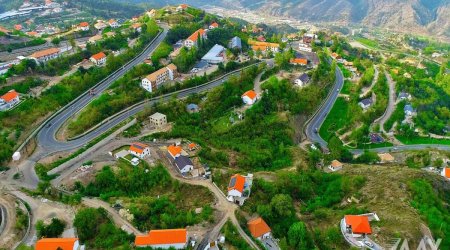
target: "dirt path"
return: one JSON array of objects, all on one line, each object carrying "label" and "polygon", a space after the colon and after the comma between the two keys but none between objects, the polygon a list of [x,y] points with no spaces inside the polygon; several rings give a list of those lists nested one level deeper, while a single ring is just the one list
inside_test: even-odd
[{"label": "dirt path", "polygon": [[262,92],[261,85],[262,84],[261,80],[262,74],[265,72],[262,72],[255,78],[254,83],[254,90],[259,96]]},{"label": "dirt path", "polygon": [[15,229],[16,217],[15,200],[12,196],[5,193],[0,194],[0,208],[4,216],[0,219],[5,222],[4,226],[3,231],[0,232],[0,248],[8,249],[14,244],[17,239],[17,233]]},{"label": "dirt path", "polygon": [[385,76],[386,75],[389,88],[389,100],[388,105],[384,114],[373,123],[376,124],[380,124],[380,128],[382,132],[386,133],[385,129],[384,131],[384,126],[385,122],[389,119],[395,110],[396,105],[395,88],[395,83],[391,77],[388,73],[384,72]]}]

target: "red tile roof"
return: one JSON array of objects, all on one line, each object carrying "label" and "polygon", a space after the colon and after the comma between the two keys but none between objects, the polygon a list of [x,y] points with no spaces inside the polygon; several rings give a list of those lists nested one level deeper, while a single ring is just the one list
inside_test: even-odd
[{"label": "red tile roof", "polygon": [[248,222],[248,226],[250,233],[251,231],[252,236],[256,238],[260,237],[265,234],[271,232],[271,230],[270,228],[264,220],[260,217],[259,217]]},{"label": "red tile roof", "polygon": [[78,238],[43,238],[45,239],[38,240],[36,243],[35,250],[55,250],[59,249],[66,250],[73,250],[74,245],[77,240],[78,242]]},{"label": "red tile roof", "polygon": [[445,167],[444,171],[444,175],[446,178],[450,178],[450,168],[449,167]]},{"label": "red tile roof", "polygon": [[215,27],[215,28],[219,27],[219,24],[216,22],[213,23],[209,26]]},{"label": "red tile roof", "polygon": [[372,232],[369,222],[368,218],[367,216],[353,215],[346,215],[345,218],[345,223],[349,226],[351,227],[353,233],[358,234],[371,234]]},{"label": "red tile roof", "polygon": [[5,94],[4,95],[0,97],[0,99],[4,99],[3,100],[8,103],[9,102],[17,97],[18,97],[19,94],[14,90],[11,90]]},{"label": "red tile roof", "polygon": [[81,22],[79,26],[82,27],[88,27],[89,25],[89,23],[87,22]]},{"label": "red tile roof", "polygon": [[172,156],[173,157],[174,157],[179,154],[181,154],[182,148],[178,146],[177,146],[172,145],[168,146],[168,151]]},{"label": "red tile roof", "polygon": [[181,7],[183,9],[185,9],[189,7],[187,4],[182,4],[178,6]]},{"label": "red tile roof", "polygon": [[142,143],[136,142],[131,145],[129,150],[135,152],[139,154],[143,153],[144,149],[150,147],[147,145]]},{"label": "red tile roof", "polygon": [[257,95],[255,91],[251,90],[250,90],[246,92],[242,95],[242,97],[246,96],[253,100],[254,99],[258,96]]},{"label": "red tile roof", "polygon": [[193,150],[191,149],[193,149],[197,146],[196,145],[195,143],[191,143],[188,145],[189,149]]},{"label": "red tile roof", "polygon": [[308,62],[306,58],[292,58],[294,59],[290,59],[290,63],[296,64],[307,65]]},{"label": "red tile roof", "polygon": [[60,49],[58,48],[51,48],[47,49],[35,52],[31,55],[30,56],[30,57],[38,59],[42,57],[49,56],[49,55],[56,54],[60,52]]},{"label": "red tile roof", "polygon": [[185,243],[187,242],[187,230],[185,229],[168,229],[164,230],[151,230],[148,235],[142,236],[136,236],[135,240],[135,244],[136,246],[159,245],[176,244]]},{"label": "red tile roof", "polygon": [[202,35],[203,37],[206,31],[204,29],[200,29],[196,31],[192,34],[192,35],[187,38],[187,40],[192,40],[190,41],[196,42],[198,39],[200,33],[200,38]]},{"label": "red tile roof", "polygon": [[245,177],[241,176],[243,175],[236,174],[231,177],[228,189],[228,191],[232,190],[236,190],[242,193],[244,189],[245,181]]},{"label": "red tile roof", "polygon": [[95,59],[96,61],[101,60],[101,59],[106,57],[106,55],[102,52],[96,54],[91,56],[91,58]]}]

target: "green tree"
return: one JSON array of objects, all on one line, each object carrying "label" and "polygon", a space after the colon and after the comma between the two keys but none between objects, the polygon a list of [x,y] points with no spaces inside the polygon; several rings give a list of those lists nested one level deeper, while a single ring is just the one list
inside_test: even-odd
[{"label": "green tree", "polygon": [[57,218],[52,218],[51,222],[49,225],[45,225],[42,220],[39,220],[36,225],[36,229],[38,237],[39,238],[43,238],[41,237],[48,238],[56,238],[60,236],[63,232],[65,228],[66,224],[64,221],[60,220]]},{"label": "green tree", "polygon": [[56,46],[60,44],[61,40],[59,37],[56,37],[52,39],[51,42],[53,44]]},{"label": "green tree", "polygon": [[294,211],[294,208],[292,199],[289,195],[283,194],[276,194],[272,199],[270,205],[272,209],[279,217],[279,218],[283,217],[287,217],[291,216]]},{"label": "green tree", "polygon": [[301,250],[306,250],[313,249],[314,247],[311,237],[306,227],[305,223],[301,222],[297,222],[293,224],[292,224],[290,228],[289,227],[288,236],[289,244],[296,249]]}]

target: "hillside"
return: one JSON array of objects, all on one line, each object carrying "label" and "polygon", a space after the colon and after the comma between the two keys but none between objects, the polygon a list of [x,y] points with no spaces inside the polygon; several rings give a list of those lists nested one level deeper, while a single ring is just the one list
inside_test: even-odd
[{"label": "hillside", "polygon": [[[261,13],[268,13],[276,15],[288,16],[293,18],[315,22],[326,22],[353,23],[364,24],[370,26],[387,28],[400,31],[411,31],[417,33],[425,33],[442,36],[450,36],[450,0],[342,0],[338,1],[332,0],[275,0],[271,1],[251,0],[238,0],[234,1],[226,0],[193,0],[188,3],[200,7],[211,6],[215,6],[231,8],[246,8],[252,10],[256,10]],[[145,2],[155,4],[163,4],[159,1],[151,0]],[[168,0],[167,2],[173,4],[181,2],[176,0]],[[143,0],[128,0],[132,2],[144,2]]]}]

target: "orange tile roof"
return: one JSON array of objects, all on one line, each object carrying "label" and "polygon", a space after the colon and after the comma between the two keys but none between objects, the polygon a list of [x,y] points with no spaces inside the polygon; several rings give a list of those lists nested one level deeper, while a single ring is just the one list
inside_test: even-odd
[{"label": "orange tile roof", "polygon": [[82,27],[88,27],[89,25],[89,23],[87,22],[81,22],[79,26]]},{"label": "orange tile roof", "polygon": [[106,55],[102,52],[100,52],[96,54],[91,56],[91,58],[93,58],[98,61],[99,60],[106,57]]},{"label": "orange tile roof", "polygon": [[182,4],[178,7],[180,7],[184,9],[188,8],[189,6],[186,4]]},{"label": "orange tile roof", "polygon": [[213,23],[209,26],[215,27],[215,28],[219,27],[219,24],[216,22]]},{"label": "orange tile roof", "polygon": [[334,167],[341,167],[344,165],[342,163],[337,160],[333,160],[331,163],[331,166]]},{"label": "orange tile roof", "polygon": [[345,223],[349,226],[351,227],[353,233],[358,234],[371,234],[372,232],[369,222],[368,218],[367,216],[351,215],[347,215],[343,218],[345,218]]},{"label": "orange tile roof", "polygon": [[18,31],[22,30],[23,27],[21,26],[23,25],[17,24],[15,26],[14,24],[14,29],[18,30]]},{"label": "orange tile roof", "polygon": [[147,145],[142,143],[136,142],[131,145],[129,150],[135,152],[139,154],[143,153],[144,149],[150,147]]},{"label": "orange tile roof", "polygon": [[167,229],[165,230],[151,230],[148,235],[142,236],[136,236],[135,241],[135,245],[137,246],[158,245],[177,244],[184,243],[184,245],[187,241],[187,230],[185,229]]},{"label": "orange tile roof", "polygon": [[300,64],[303,65],[307,65],[308,62],[306,58],[292,58],[294,59],[290,59],[290,63]]},{"label": "orange tile roof", "polygon": [[166,67],[172,71],[176,71],[177,70],[177,66],[174,64],[172,63],[166,66]]},{"label": "orange tile roof", "polygon": [[7,33],[8,33],[10,32],[11,31],[2,26],[0,26],[0,32]]},{"label": "orange tile roof", "polygon": [[193,149],[197,146],[196,145],[195,143],[191,143],[188,145],[189,149]]},{"label": "orange tile roof", "polygon": [[135,23],[131,26],[135,29],[139,28],[143,25],[140,23]]},{"label": "orange tile roof", "polygon": [[206,31],[204,29],[200,29],[196,31],[193,34],[187,38],[187,40],[192,40],[190,41],[196,42],[198,39],[200,33],[200,36],[204,36],[204,35]]},{"label": "orange tile roof", "polygon": [[116,20],[112,19],[111,19],[107,22],[110,24],[116,23]]},{"label": "orange tile roof", "polygon": [[445,167],[444,172],[444,174],[446,178],[450,178],[450,168],[449,167]]},{"label": "orange tile roof", "polygon": [[334,58],[337,59],[342,58],[336,53],[334,52],[330,55]]},{"label": "orange tile roof", "polygon": [[271,232],[271,230],[270,228],[264,220],[260,217],[259,217],[248,222],[248,226],[249,230],[254,238],[256,238],[260,237],[265,234]]},{"label": "orange tile roof", "polygon": [[59,249],[66,250],[73,250],[74,245],[77,240],[78,242],[78,238],[44,238],[37,241],[35,246],[35,250],[55,250]]},{"label": "orange tile roof", "polygon": [[168,68],[164,67],[156,71],[151,74],[146,76],[146,77],[149,81],[154,82],[157,80],[158,76],[162,75],[162,74],[166,73],[167,69]]},{"label": "orange tile roof", "polygon": [[1,100],[2,98],[5,102],[9,102],[15,98],[18,97],[19,94],[14,90],[11,90],[5,94],[4,95],[0,97]]},{"label": "orange tile roof", "polygon": [[246,96],[253,100],[254,99],[258,96],[257,95],[255,91],[251,90],[250,90],[246,92],[242,95],[242,97]]},{"label": "orange tile roof", "polygon": [[244,189],[245,181],[245,177],[241,176],[243,175],[236,174],[231,177],[228,189],[228,191],[232,190],[236,190],[242,193]]},{"label": "orange tile roof", "polygon": [[179,154],[181,154],[182,148],[178,146],[177,146],[172,145],[168,146],[168,152],[174,157]]},{"label": "orange tile roof", "polygon": [[267,46],[261,45],[252,45],[252,50],[256,51],[261,50],[259,51],[263,51],[267,50]]},{"label": "orange tile roof", "polygon": [[48,49],[47,49],[35,52],[31,55],[30,56],[30,57],[38,59],[39,58],[54,54],[61,52],[59,48],[50,48]]},{"label": "orange tile roof", "polygon": [[32,31],[25,33],[30,36],[38,36],[39,34],[35,31]]}]

